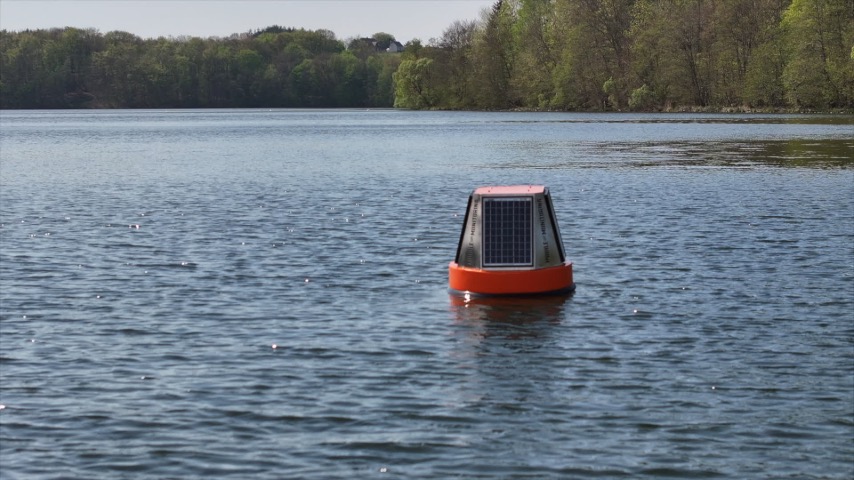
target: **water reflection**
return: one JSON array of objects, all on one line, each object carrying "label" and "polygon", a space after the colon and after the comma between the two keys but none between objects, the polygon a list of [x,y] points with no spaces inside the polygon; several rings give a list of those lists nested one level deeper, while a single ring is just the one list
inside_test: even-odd
[{"label": "water reflection", "polygon": [[579,114],[575,113],[560,113],[554,112],[550,114],[544,113],[530,114],[532,113],[503,114],[495,123],[522,124],[583,124],[592,122],[606,124],[704,124],[708,125],[721,124],[776,125],[784,124],[795,125],[854,125],[854,116],[842,114],[837,115],[795,114],[736,114],[726,113],[696,114],[676,113],[665,114],[659,113],[602,113],[598,114],[588,113]]},{"label": "water reflection", "polygon": [[571,295],[556,295],[533,297],[475,297],[450,294],[450,306],[454,316],[455,323],[468,328],[470,336],[481,339],[493,337],[515,339],[538,337],[547,333],[549,329],[563,321],[567,302],[571,299]]},{"label": "water reflection", "polygon": [[854,140],[826,140],[749,141],[723,142],[654,142],[602,145],[598,147],[602,153],[617,154],[623,157],[627,163],[636,166],[724,167],[836,168],[854,168]]},{"label": "water reflection", "polygon": [[[846,139],[750,140],[739,141],[712,141],[702,140],[613,141],[609,142],[590,141],[581,143],[557,141],[527,140],[506,143],[502,147],[523,152],[506,163],[494,162],[480,167],[494,169],[542,169],[652,167],[713,168],[792,168],[847,169],[854,168],[854,140]],[[519,159],[533,159],[520,162]]]},{"label": "water reflection", "polygon": [[563,354],[555,346],[555,339],[559,337],[571,296],[515,297],[464,297],[451,294],[449,305],[456,329],[451,357],[459,372],[463,373],[463,378],[449,385],[446,394],[448,404],[460,408],[472,407],[508,417],[507,422],[514,422],[518,414],[523,417],[532,408],[540,408],[567,400],[554,397],[555,381],[561,377],[560,368],[555,368]]},{"label": "water reflection", "polygon": [[854,140],[843,141],[817,140],[795,140],[793,141],[767,142],[763,144],[763,148],[754,150],[753,160],[783,167],[854,167]]}]

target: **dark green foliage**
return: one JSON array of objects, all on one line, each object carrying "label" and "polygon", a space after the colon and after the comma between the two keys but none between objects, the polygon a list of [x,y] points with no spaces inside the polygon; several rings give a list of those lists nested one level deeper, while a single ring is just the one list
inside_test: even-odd
[{"label": "dark green foliage", "polygon": [[398,86],[397,105],[410,108],[475,109],[607,110],[611,111],[797,109],[854,109],[854,0],[498,0],[472,25],[453,24],[437,44],[421,48],[417,56],[423,67],[432,59],[428,73],[407,62],[398,75],[410,83]]},{"label": "dark green foliage", "polygon": [[226,38],[165,38],[144,40],[124,31],[106,33],[72,28],[15,32],[0,31],[0,108],[167,107],[397,107],[419,109],[659,110],[854,109],[854,0],[497,0],[478,21],[454,22],[435,43],[409,42],[402,54],[385,53],[395,37],[382,31],[369,38],[352,39],[346,47],[333,33],[275,26]]},{"label": "dark green foliage", "polygon": [[[400,62],[400,56],[375,50],[351,52],[328,30],[311,31],[272,26],[256,32],[224,38],[174,38],[142,39],[130,33],[117,31],[102,34],[96,31],[71,28],[17,32],[0,31],[0,108],[189,108],[236,107],[391,107],[394,102],[392,76]],[[394,40],[389,34],[378,34],[385,43]]]}]

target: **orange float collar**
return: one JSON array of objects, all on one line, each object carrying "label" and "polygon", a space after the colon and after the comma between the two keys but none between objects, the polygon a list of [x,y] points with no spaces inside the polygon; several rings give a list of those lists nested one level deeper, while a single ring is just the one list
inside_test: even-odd
[{"label": "orange float collar", "polygon": [[449,287],[452,292],[461,294],[470,293],[482,295],[532,295],[568,293],[574,290],[572,262],[566,262],[559,266],[533,270],[489,270],[461,267],[455,262],[449,262]]}]

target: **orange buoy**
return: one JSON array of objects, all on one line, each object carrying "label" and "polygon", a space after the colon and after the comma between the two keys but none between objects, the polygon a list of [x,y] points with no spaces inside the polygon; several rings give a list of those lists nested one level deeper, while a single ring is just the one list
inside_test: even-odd
[{"label": "orange buoy", "polygon": [[574,290],[572,263],[566,260],[559,229],[548,188],[534,185],[482,187],[475,189],[470,196],[455,259],[449,266],[449,287],[453,293],[483,295],[530,295],[567,293]]}]

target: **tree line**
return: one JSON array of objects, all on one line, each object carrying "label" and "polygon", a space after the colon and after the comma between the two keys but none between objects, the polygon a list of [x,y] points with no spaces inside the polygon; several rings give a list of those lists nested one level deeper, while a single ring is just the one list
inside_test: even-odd
[{"label": "tree line", "polygon": [[854,0],[497,0],[478,20],[453,22],[437,40],[408,42],[402,54],[385,52],[395,37],[387,33],[342,42],[330,31],[273,27],[224,38],[189,37],[144,39],[122,31],[107,32],[69,28],[15,32],[0,31],[0,108],[394,107],[417,109],[520,109],[598,111],[758,108],[763,109],[854,109]]},{"label": "tree line", "polygon": [[408,108],[590,110],[639,110],[776,108],[795,109],[851,109],[854,105],[854,0],[498,0],[479,21],[455,22],[434,45],[410,53],[396,72],[396,106]]},{"label": "tree line", "polygon": [[69,28],[0,33],[0,108],[210,108],[255,107],[379,107],[393,105],[392,75],[400,64],[400,55],[386,54],[381,47],[394,40],[393,36],[381,32],[373,38],[353,39],[347,47],[328,30],[313,31],[272,26],[259,31],[223,38],[190,37],[143,39],[127,32],[115,31],[104,34],[92,29]]}]

